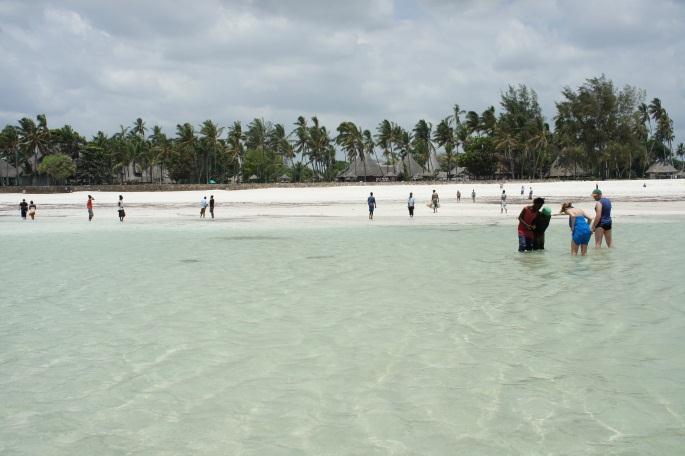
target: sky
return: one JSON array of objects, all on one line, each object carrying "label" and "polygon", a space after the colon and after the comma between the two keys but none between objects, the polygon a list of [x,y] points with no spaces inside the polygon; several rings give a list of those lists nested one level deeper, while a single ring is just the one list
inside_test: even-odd
[{"label": "sky", "polygon": [[647,101],[658,96],[675,123],[676,143],[685,141],[685,0],[347,0],[343,2],[315,0],[115,0],[0,0],[0,127],[44,112],[52,129],[68,124],[88,137],[100,130],[112,134],[141,116],[149,128],[156,124],[173,134],[177,124],[187,122],[197,125],[208,118],[223,126],[259,118],[284,124],[289,132],[298,116],[316,117],[333,132],[341,121],[352,121],[373,131],[384,118],[410,128],[421,118],[436,124],[451,112],[455,103],[465,110],[481,112],[493,104],[499,112],[500,93],[510,85],[524,84],[537,92],[545,116],[551,124],[564,86],[576,89],[587,79],[604,74],[619,87],[629,84],[645,90]]}]

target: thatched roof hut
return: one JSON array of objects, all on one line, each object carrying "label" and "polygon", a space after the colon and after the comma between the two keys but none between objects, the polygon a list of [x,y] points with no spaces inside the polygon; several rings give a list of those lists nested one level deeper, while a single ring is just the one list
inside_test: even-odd
[{"label": "thatched roof hut", "polygon": [[0,185],[11,185],[15,184],[20,174],[16,167],[13,166],[4,159],[0,159]]},{"label": "thatched roof hut", "polygon": [[251,182],[256,182],[260,179],[254,174],[250,176],[249,175],[248,181]]},{"label": "thatched roof hut", "polygon": [[548,175],[549,178],[566,179],[572,179],[589,176],[588,175],[587,171],[577,164],[565,159],[561,157],[557,157],[550,167]]},{"label": "thatched roof hut", "polygon": [[663,178],[675,178],[678,172],[676,168],[669,164],[661,162],[656,162],[650,166],[646,172],[650,179]]},{"label": "thatched roof hut", "polygon": [[361,157],[356,157],[345,170],[338,174],[337,179],[339,180],[352,181],[373,181],[385,177],[383,170],[376,160],[373,159],[366,153],[363,160]]},{"label": "thatched roof hut", "polygon": [[424,169],[414,158],[411,154],[407,154],[402,160],[395,165],[395,172],[398,177],[405,178],[405,172],[406,172],[408,180],[418,180],[423,178],[425,173]]},{"label": "thatched roof hut", "polygon": [[284,174],[280,176],[278,180],[280,181],[278,182],[285,183],[290,182],[291,178],[288,175]]}]

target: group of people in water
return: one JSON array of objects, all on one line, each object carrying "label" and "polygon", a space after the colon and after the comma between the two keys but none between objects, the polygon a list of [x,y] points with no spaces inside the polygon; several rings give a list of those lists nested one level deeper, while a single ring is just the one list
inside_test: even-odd
[{"label": "group of people in water", "polygon": [[[595,202],[594,214],[589,214],[584,210],[573,206],[573,202],[569,201],[562,203],[559,215],[567,215],[571,236],[571,254],[577,256],[579,249],[582,256],[587,255],[587,248],[593,233],[595,237],[595,248],[601,248],[603,240],[607,247],[611,248],[613,244],[612,235],[612,219],[611,215],[612,205],[611,200],[603,196],[602,191],[596,187],[591,194]],[[519,252],[544,249],[544,234],[550,222],[552,215],[550,208],[543,208],[545,198],[535,198],[532,205],[524,207],[518,218],[519,222],[518,228]]]}]

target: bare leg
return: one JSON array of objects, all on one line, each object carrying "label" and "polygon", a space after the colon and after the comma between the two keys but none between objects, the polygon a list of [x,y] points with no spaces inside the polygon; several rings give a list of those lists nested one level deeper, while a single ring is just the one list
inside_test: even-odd
[{"label": "bare leg", "polygon": [[604,234],[604,230],[601,228],[596,228],[595,231],[595,247],[597,248],[601,248],[602,238],[603,240]]},{"label": "bare leg", "polygon": [[612,230],[602,230],[604,231],[604,235],[607,247],[610,248],[611,248],[613,244],[612,239]]},{"label": "bare leg", "polygon": [[572,256],[577,256],[579,246],[573,240],[571,243],[571,252]]},{"label": "bare leg", "polygon": [[588,245],[586,244],[584,244],[580,246],[581,250],[581,254],[582,256],[586,256],[587,255],[587,251]]}]

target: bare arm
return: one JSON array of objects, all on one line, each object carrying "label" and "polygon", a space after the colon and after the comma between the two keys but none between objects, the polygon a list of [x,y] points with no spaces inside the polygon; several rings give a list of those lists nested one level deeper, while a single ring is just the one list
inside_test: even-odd
[{"label": "bare arm", "polygon": [[598,200],[595,205],[595,214],[594,218],[591,223],[591,231],[595,231],[596,227],[599,222],[601,218],[602,206],[602,205]]}]

